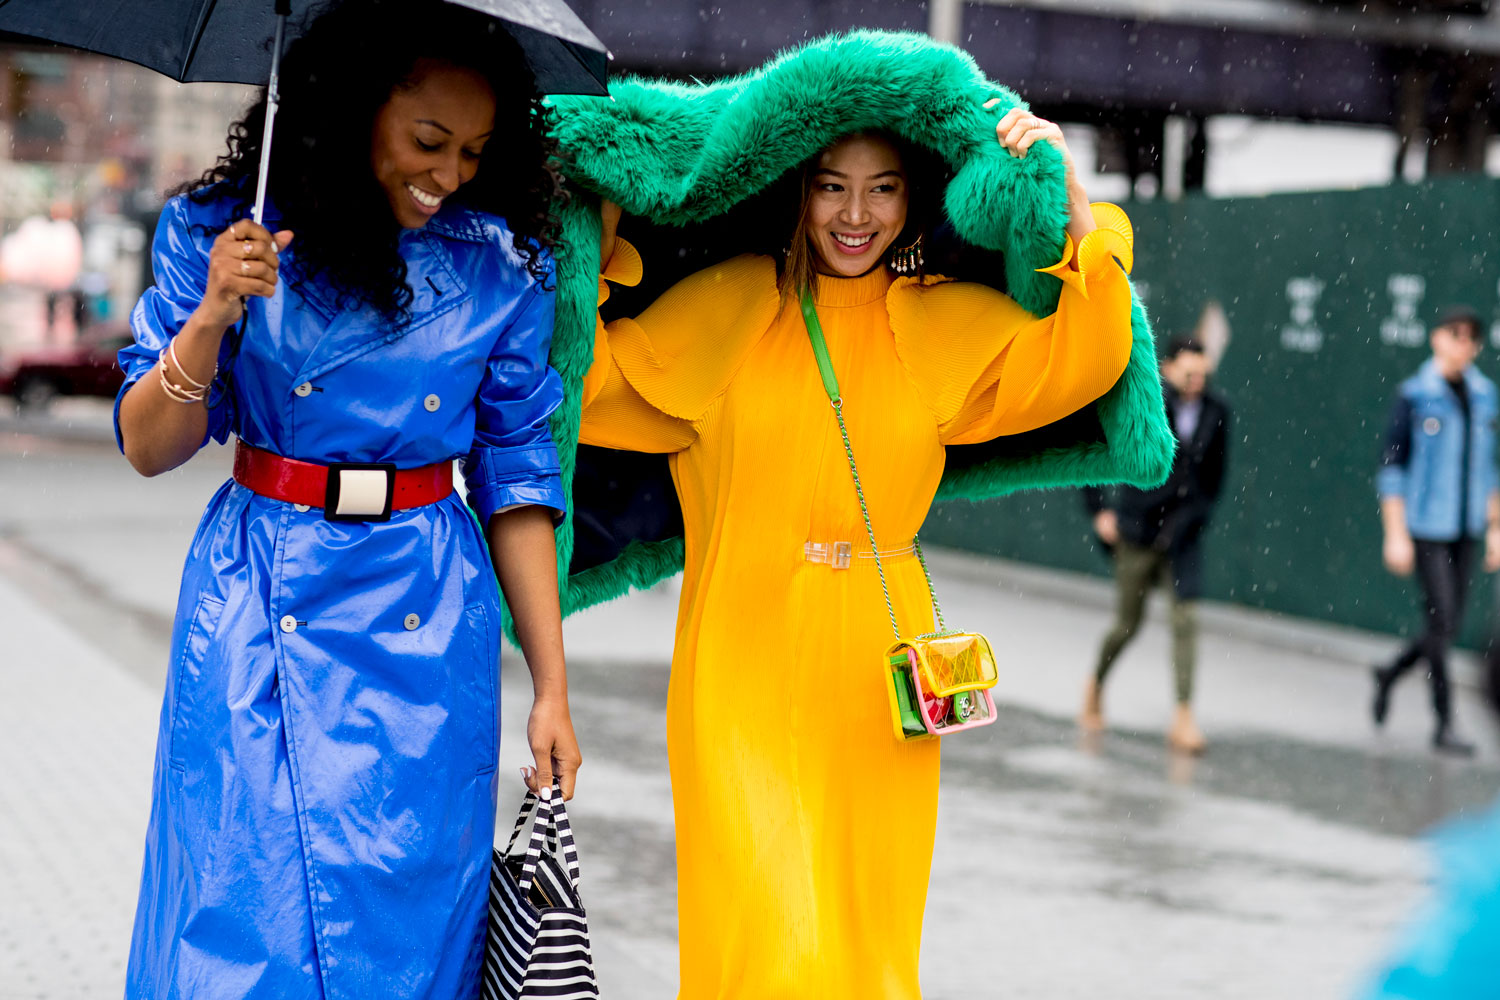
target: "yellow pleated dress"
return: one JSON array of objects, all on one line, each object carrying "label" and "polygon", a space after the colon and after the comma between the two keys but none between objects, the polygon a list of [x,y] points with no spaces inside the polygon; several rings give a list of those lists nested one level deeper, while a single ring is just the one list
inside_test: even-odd
[{"label": "yellow pleated dress", "polygon": [[[667,707],[669,757],[676,819],[682,1000],[781,1000],[785,998],[917,999],[919,946],[933,849],[939,774],[939,740],[900,744],[892,731],[881,656],[893,637],[842,444],[798,307],[781,310],[772,260],[747,255],[681,281],[638,317],[601,326],[584,392],[583,443],[668,454],[685,522],[685,568]],[[1065,285],[1056,314],[1036,319],[1002,294],[979,285],[890,278],[883,268],[863,278],[820,278],[815,299],[844,398],[844,410],[879,546],[900,553],[884,560],[895,610],[907,635],[930,631],[934,623],[923,574],[909,547],[939,487],[947,444],[975,442],[1040,426],[1075,411],[1108,391],[1126,367],[1131,341],[1129,288],[1123,271],[1111,261],[1083,272],[1060,266]],[[626,285],[640,280],[641,259],[621,240],[603,276]],[[806,556],[844,540],[856,554],[847,570]]]}]

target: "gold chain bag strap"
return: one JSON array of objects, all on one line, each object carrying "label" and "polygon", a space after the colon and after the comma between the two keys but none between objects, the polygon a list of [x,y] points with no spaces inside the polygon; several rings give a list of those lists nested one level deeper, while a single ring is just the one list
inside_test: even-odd
[{"label": "gold chain bag strap", "polygon": [[929,738],[994,723],[996,716],[991,690],[997,681],[997,667],[990,642],[982,635],[947,629],[918,537],[913,537],[913,548],[925,577],[937,627],[935,632],[909,637],[902,636],[884,571],[843,414],[843,401],[810,289],[803,289],[801,308],[822,381],[836,416],[895,639],[883,656],[882,672],[886,675],[894,732],[901,741]]}]

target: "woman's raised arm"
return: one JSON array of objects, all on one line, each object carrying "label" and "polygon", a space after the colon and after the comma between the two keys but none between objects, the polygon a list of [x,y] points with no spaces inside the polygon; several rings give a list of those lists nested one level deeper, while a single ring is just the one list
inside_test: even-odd
[{"label": "woman's raised arm", "polygon": [[[203,398],[205,389],[213,380],[223,335],[242,316],[246,296],[271,296],[275,292],[279,266],[278,252],[291,242],[290,230],[274,234],[249,220],[240,220],[216,237],[211,249],[200,302],[176,332],[168,331],[169,340],[155,364],[129,388],[119,406],[119,430],[122,450],[133,467],[144,476],[154,476],[180,466],[202,446],[209,430],[209,415]],[[195,277],[187,272],[175,276],[179,283]]]},{"label": "woman's raised arm", "polygon": [[[1066,168],[1065,183],[1068,196],[1069,215],[1066,230],[1075,247],[1080,246],[1085,236],[1097,228],[1088,195],[1078,178],[1073,158],[1060,128],[1056,123],[1040,118],[1021,108],[1014,108],[1001,118],[996,128],[997,138],[1003,148],[1012,156],[1024,158],[1037,141],[1050,141],[1061,155]],[[994,99],[983,105],[988,109],[998,103],[1000,99]]]},{"label": "woman's raised arm", "polygon": [[[597,319],[593,363],[584,380],[580,443],[644,452],[669,453],[687,448],[697,437],[689,422],[665,414],[649,403],[629,381],[611,350],[610,329],[601,319]],[[643,263],[633,246],[615,236],[622,213],[620,206],[606,199],[601,204],[601,271],[598,302],[601,307],[609,296],[610,284],[637,285],[642,277]]]}]

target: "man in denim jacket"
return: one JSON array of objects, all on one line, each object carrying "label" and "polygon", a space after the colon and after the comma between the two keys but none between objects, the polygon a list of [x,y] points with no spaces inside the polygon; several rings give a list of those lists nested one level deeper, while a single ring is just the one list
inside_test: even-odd
[{"label": "man in denim jacket", "polygon": [[1427,660],[1436,720],[1433,747],[1439,751],[1470,756],[1474,747],[1454,734],[1446,658],[1461,619],[1476,541],[1484,537],[1486,571],[1500,570],[1500,488],[1495,461],[1496,421],[1500,408],[1495,384],[1472,367],[1481,345],[1481,319],[1469,309],[1450,310],[1430,334],[1432,357],[1401,385],[1392,413],[1377,481],[1384,532],[1384,563],[1391,572],[1405,577],[1415,569],[1424,593],[1425,631],[1388,665],[1374,669],[1375,690],[1372,711],[1377,726],[1385,722],[1391,687],[1419,659]]}]

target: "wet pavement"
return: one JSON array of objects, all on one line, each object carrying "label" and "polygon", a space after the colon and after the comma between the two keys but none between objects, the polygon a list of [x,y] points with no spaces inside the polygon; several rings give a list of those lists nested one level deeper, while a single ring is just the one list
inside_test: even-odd
[{"label": "wet pavement", "polygon": [[[1082,740],[1071,721],[1094,646],[1108,623],[1108,588],[1098,582],[945,552],[933,564],[950,618],[991,634],[1005,664],[998,725],[948,741],[922,967],[926,998],[1348,998],[1421,894],[1427,870],[1417,834],[1445,815],[1476,807],[1500,793],[1500,752],[1472,689],[1460,687],[1460,719],[1483,746],[1476,762],[1436,759],[1426,748],[1430,715],[1417,680],[1399,687],[1387,733],[1370,732],[1366,662],[1388,654],[1394,640],[1226,608],[1206,608],[1198,708],[1212,747],[1198,762],[1169,755],[1161,740],[1170,694],[1166,630],[1155,616],[1112,676],[1107,705],[1113,728],[1099,740]],[[107,410],[74,403],[45,420],[20,423],[0,412],[0,821],[0,1000],[118,997],[139,865],[167,641],[181,559],[204,502],[228,473],[228,450],[213,448],[176,473],[150,481],[135,477],[109,444]],[[672,583],[573,618],[567,626],[575,717],[587,757],[574,807],[605,1000],[673,997],[676,960],[671,803],[663,722],[676,587]],[[504,667],[502,776],[519,767],[530,683],[514,654]],[[519,780],[503,794],[501,826],[519,794]]]}]

